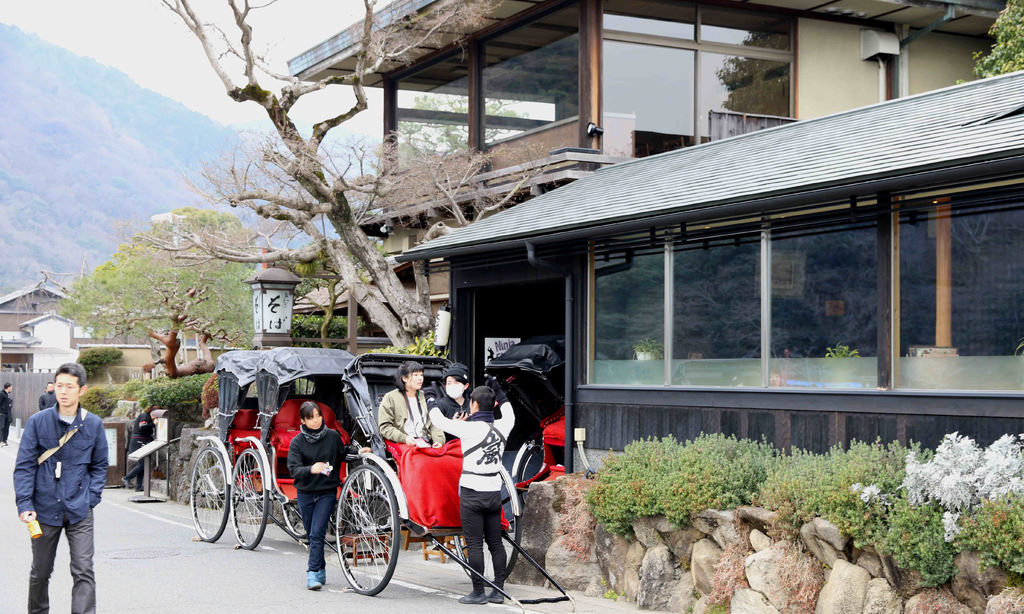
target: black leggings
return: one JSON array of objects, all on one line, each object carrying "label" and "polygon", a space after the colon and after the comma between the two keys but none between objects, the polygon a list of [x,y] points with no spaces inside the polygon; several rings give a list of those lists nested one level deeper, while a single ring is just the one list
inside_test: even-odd
[{"label": "black leggings", "polygon": [[[485,540],[491,553],[492,564],[494,569],[494,583],[502,588],[505,578],[506,556],[501,537],[501,492],[481,492],[462,487],[460,491],[460,511],[462,526],[467,545],[469,564],[472,568],[482,575],[484,571],[483,544]],[[474,592],[482,592],[485,587],[483,581],[474,576],[472,580]]]}]

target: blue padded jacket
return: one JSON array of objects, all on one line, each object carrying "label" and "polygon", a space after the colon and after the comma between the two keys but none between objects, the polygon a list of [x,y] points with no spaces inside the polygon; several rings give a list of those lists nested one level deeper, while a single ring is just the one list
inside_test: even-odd
[{"label": "blue padded jacket", "polygon": [[[38,522],[52,526],[62,526],[65,521],[73,524],[82,521],[92,508],[99,504],[107,478],[108,458],[108,447],[101,418],[80,408],[71,425],[59,420],[58,408],[54,406],[39,412],[29,418],[20,442],[14,473],[14,484],[18,513],[35,510]],[[39,466],[36,459],[47,450],[58,445],[59,440],[71,427],[82,427],[62,447]],[[59,479],[55,475],[57,462],[61,462],[61,475]]]}]

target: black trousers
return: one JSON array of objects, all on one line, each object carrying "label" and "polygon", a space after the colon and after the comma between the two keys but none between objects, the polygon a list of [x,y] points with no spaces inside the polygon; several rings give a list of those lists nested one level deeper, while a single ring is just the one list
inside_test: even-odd
[{"label": "black trousers", "polygon": [[[463,531],[467,545],[469,564],[473,569],[482,575],[484,571],[483,544],[486,540],[489,549],[494,570],[494,584],[503,588],[507,559],[501,536],[501,491],[482,492],[460,487],[460,512]],[[472,580],[474,592],[484,592],[485,585],[483,581],[474,576]]]},{"label": "black trousers", "polygon": [[0,412],[0,442],[6,443],[8,439],[9,428],[11,423],[11,414],[7,412]]}]

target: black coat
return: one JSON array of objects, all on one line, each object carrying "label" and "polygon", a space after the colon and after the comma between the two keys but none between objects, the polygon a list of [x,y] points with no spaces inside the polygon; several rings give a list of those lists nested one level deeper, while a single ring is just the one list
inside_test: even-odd
[{"label": "black coat", "polygon": [[6,390],[0,390],[0,414],[10,414],[13,404],[13,399]]},{"label": "black coat", "polygon": [[131,437],[129,441],[128,453],[133,452],[152,441],[154,433],[154,423],[150,413],[144,411],[138,416],[133,424]]},{"label": "black coat", "polygon": [[39,397],[38,404],[38,409],[41,411],[48,408],[57,405],[57,400],[55,392],[50,392],[45,392]]},{"label": "black coat", "polygon": [[[324,426],[326,432],[317,442],[309,443],[301,432],[289,442],[287,462],[288,470],[294,480],[293,484],[297,491],[318,494],[333,491],[340,486],[339,472],[344,463],[345,448],[338,432]],[[318,462],[327,462],[333,465],[333,471],[327,475],[311,473],[311,466]]]}]

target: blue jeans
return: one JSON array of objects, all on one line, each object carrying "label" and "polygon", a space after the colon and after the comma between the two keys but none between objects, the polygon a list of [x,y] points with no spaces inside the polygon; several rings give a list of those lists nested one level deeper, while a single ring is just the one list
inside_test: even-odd
[{"label": "blue jeans", "polygon": [[73,580],[71,610],[72,614],[96,614],[96,590],[93,563],[94,546],[93,537],[93,514],[91,510],[87,517],[75,524],[65,522],[63,526],[51,526],[40,523],[42,536],[31,541],[33,558],[29,578],[29,592],[28,613],[33,614],[44,614],[49,612],[48,583],[53,570],[57,547],[62,530],[67,536],[69,545],[71,562],[70,567]]},{"label": "blue jeans", "polygon": [[299,491],[297,500],[303,524],[308,534],[309,547],[307,571],[317,571],[324,570],[326,565],[324,555],[326,527],[336,503],[336,496],[334,492],[320,494],[308,493]]}]

